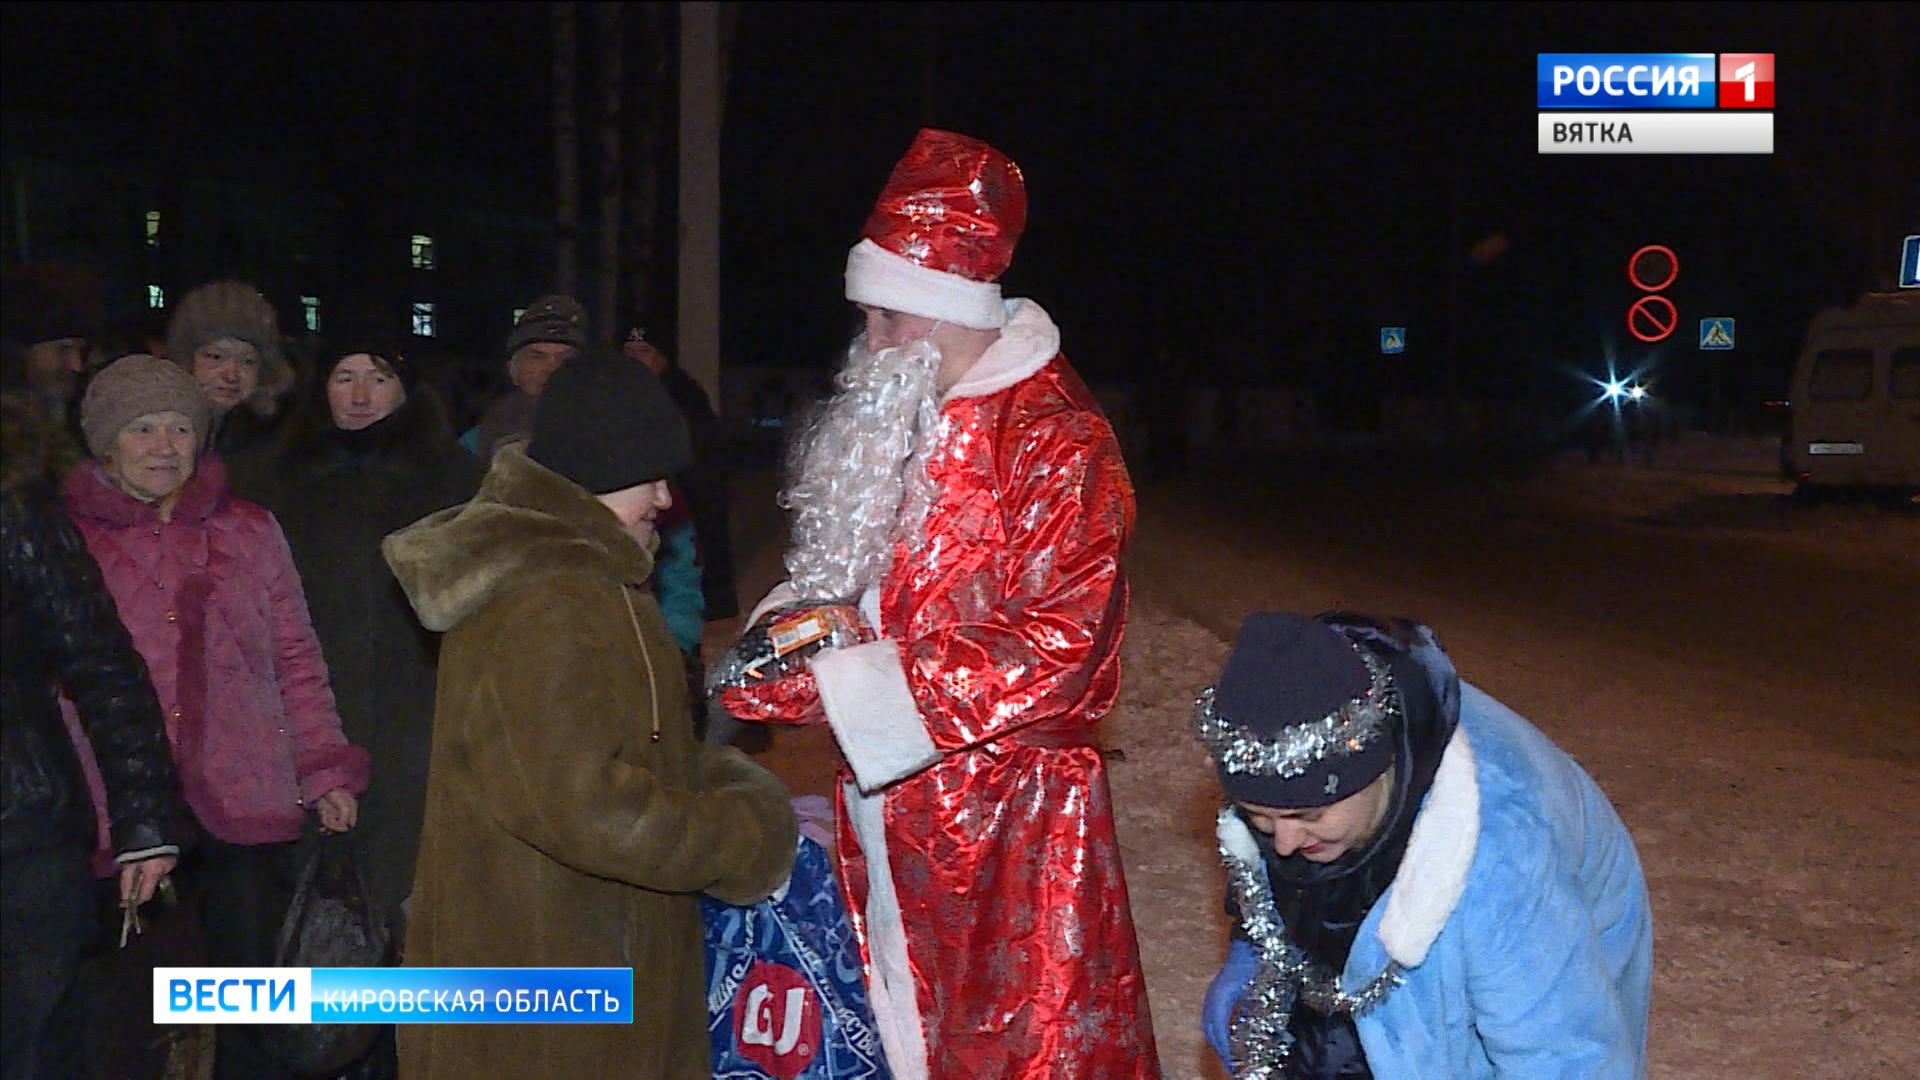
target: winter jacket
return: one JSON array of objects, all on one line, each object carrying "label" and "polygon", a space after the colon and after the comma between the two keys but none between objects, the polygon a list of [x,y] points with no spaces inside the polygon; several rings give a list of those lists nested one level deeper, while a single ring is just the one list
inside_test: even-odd
[{"label": "winter jacket", "polygon": [[242,404],[216,419],[210,446],[230,468],[240,468],[242,462],[249,462],[270,452],[285,421],[281,413],[263,414],[250,404]]},{"label": "winter jacket", "polygon": [[[1397,876],[1366,915],[1340,978],[1345,991],[1357,994],[1396,960],[1406,980],[1356,1020],[1368,1067],[1378,1080],[1511,1078],[1515,1080],[1630,1080],[1643,1076],[1651,979],[1651,909],[1641,867],[1629,834],[1603,793],[1577,764],[1528,722],[1471,684],[1461,682],[1459,722],[1415,825]],[[1219,821],[1223,849],[1258,859],[1252,833],[1236,814],[1224,813]]]},{"label": "winter jacket", "polygon": [[[675,482],[675,502],[659,523],[659,545],[654,553],[653,591],[676,641],[683,653],[696,653],[707,619],[727,617],[714,614],[706,586],[713,573],[703,564],[702,553],[715,550],[698,530],[700,526],[693,515],[691,497],[683,483]],[[503,442],[529,438],[536,403],[516,389],[489,409],[481,424],[467,431],[458,439],[459,446],[478,457],[490,460]],[[492,448],[483,456],[479,448],[483,443]],[[675,385],[670,379],[666,383],[670,393]],[[700,431],[689,418],[690,430]],[[724,513],[719,520],[724,531]],[[710,407],[705,416],[713,419]]]},{"label": "winter jacket", "polygon": [[412,1025],[400,1029],[401,1075],[417,1078],[609,1076],[706,1080],[711,1076],[699,892],[739,905],[763,899],[786,878],[795,850],[797,825],[780,780],[736,751],[705,746],[694,737],[679,656],[647,584],[652,559],[602,503],[511,446],[496,455],[478,494],[467,505],[434,514],[388,538],[383,550],[424,625],[444,633],[427,803],[406,942],[406,963],[429,966],[633,966],[633,1023],[591,1026]]},{"label": "winter jacket", "polygon": [[10,414],[4,479],[0,481],[0,549],[4,554],[4,582],[0,589],[4,643],[0,655],[0,855],[7,857],[66,847],[79,859],[94,848],[95,817],[81,765],[56,703],[56,686],[64,686],[78,704],[78,720],[101,750],[113,849],[121,854],[157,853],[184,841],[185,818],[153,688],[82,537],[64,515],[46,478],[21,460]]},{"label": "winter jacket", "polygon": [[659,531],[660,543],[655,555],[654,585],[656,597],[676,644],[683,653],[697,653],[704,630],[704,602],[701,590],[702,567],[698,564],[694,526],[690,519],[670,526],[662,525]]},{"label": "winter jacket", "polygon": [[375,779],[360,802],[357,825],[350,836],[374,893],[391,912],[410,892],[425,796],[432,723],[438,639],[420,626],[380,551],[384,536],[434,511],[466,501],[477,488],[484,469],[456,444],[436,400],[422,388],[382,421],[358,432],[340,431],[325,414],[289,442],[245,471],[235,469],[234,490],[269,509],[284,531],[304,589],[346,738],[369,752]]},{"label": "winter jacket", "polygon": [[700,585],[705,602],[704,621],[727,619],[739,614],[728,512],[728,474],[722,426],[702,385],[677,364],[669,363],[660,379],[687,424],[694,445],[694,465],[679,479],[698,542],[697,560],[701,569]]},{"label": "winter jacket", "polygon": [[243,845],[297,840],[313,802],[336,787],[358,794],[368,786],[367,751],[348,743],[342,732],[299,578],[280,527],[265,509],[230,494],[224,465],[217,456],[204,453],[165,522],[156,508],[121,491],[94,461],[72,470],[65,483],[66,507],[100,566],[123,621],[149,668],[188,805],[203,828],[224,842]]},{"label": "winter jacket", "polygon": [[504,445],[530,438],[537,401],[517,388],[510,390],[488,408],[475,428],[462,437],[462,445],[484,461],[496,454]]}]

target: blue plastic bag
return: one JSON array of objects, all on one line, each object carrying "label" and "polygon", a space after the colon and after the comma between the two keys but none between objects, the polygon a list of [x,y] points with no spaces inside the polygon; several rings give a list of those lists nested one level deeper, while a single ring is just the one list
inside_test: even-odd
[{"label": "blue plastic bag", "polygon": [[890,1080],[866,994],[857,941],[825,847],[802,834],[790,878],[770,899],[749,907],[737,907],[702,897],[714,1080]]}]

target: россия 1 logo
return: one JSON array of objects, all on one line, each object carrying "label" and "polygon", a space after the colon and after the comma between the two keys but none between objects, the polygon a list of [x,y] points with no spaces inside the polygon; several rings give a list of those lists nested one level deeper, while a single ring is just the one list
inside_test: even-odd
[{"label": "\u0440\u043e\u0441\u0441\u0438\u044f 1 logo", "polygon": [[1540,153],[1759,153],[1772,154],[1773,54],[1654,53],[1642,54],[1597,53],[1593,54],[1537,54],[1536,77]]},{"label": "\u0440\u043e\u0441\u0441\u0438\u044f 1 logo", "polygon": [[1716,103],[1715,61],[1713,53],[1684,53],[1680,54],[1538,54],[1537,71],[1538,108],[1545,109],[1713,109]]}]

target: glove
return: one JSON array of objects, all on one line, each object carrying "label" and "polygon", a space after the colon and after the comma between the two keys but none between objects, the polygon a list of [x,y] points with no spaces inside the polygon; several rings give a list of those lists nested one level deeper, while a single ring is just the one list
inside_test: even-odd
[{"label": "glove", "polygon": [[1231,943],[1226,960],[1206,992],[1202,1012],[1204,1034],[1229,1074],[1234,1070],[1230,1047],[1233,1015],[1237,1004],[1246,992],[1257,972],[1259,961],[1257,949],[1251,942],[1235,938]]}]

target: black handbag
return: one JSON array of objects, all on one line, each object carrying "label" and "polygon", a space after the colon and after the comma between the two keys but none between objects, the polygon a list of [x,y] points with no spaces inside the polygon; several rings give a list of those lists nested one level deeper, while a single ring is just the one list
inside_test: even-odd
[{"label": "black handbag", "polygon": [[[281,929],[275,956],[278,967],[376,967],[392,963],[395,945],[386,915],[376,904],[353,855],[353,845],[346,835],[322,834],[313,845]],[[287,1068],[303,1076],[331,1076],[342,1072],[366,1055],[378,1036],[382,1024],[344,1023],[340,1024],[276,1025],[261,1029],[261,1044]]]}]

